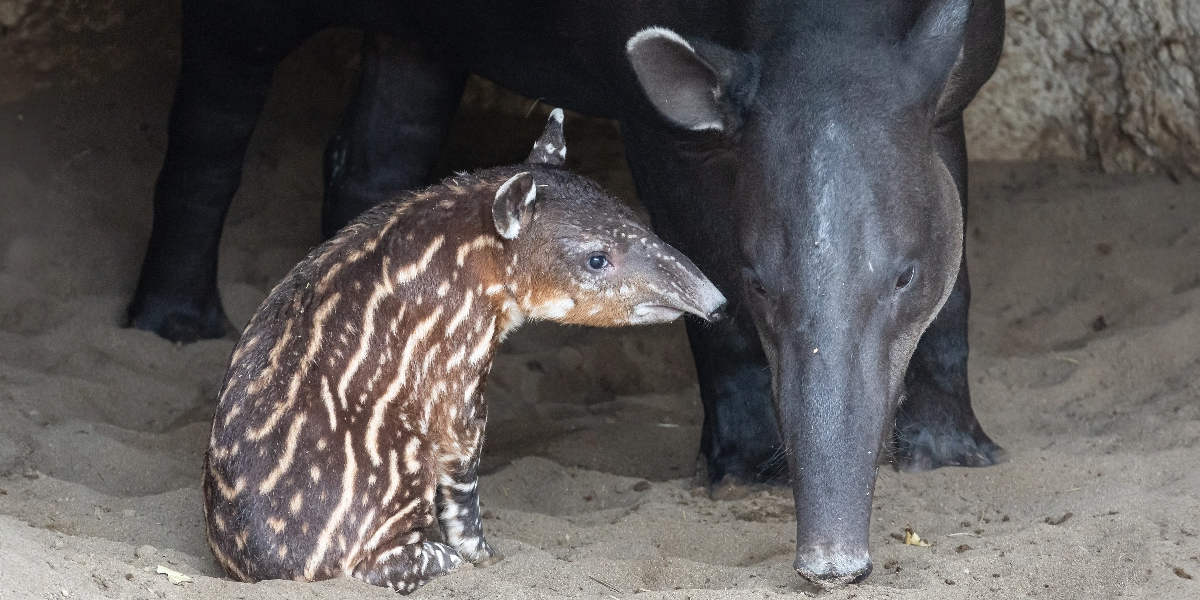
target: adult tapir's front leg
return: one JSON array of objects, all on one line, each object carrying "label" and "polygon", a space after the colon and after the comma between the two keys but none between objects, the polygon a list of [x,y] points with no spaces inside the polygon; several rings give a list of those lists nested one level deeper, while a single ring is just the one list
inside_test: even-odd
[{"label": "adult tapir's front leg", "polygon": [[622,135],[639,196],[651,215],[656,233],[690,258],[728,297],[727,320],[714,324],[688,320],[687,329],[697,371],[704,414],[700,453],[709,483],[716,484],[728,478],[737,483],[785,482],[787,466],[771,394],[771,372],[749,313],[739,307],[743,305],[738,265],[734,259],[733,222],[725,205],[704,205],[704,199],[727,197],[713,191],[732,187],[732,172],[729,164],[686,156],[691,152],[708,152],[707,140],[674,140],[671,133],[650,125],[622,122]]},{"label": "adult tapir's front leg", "polygon": [[776,417],[771,400],[771,376],[768,364],[748,313],[734,309],[728,311],[730,318],[715,325],[688,320],[687,327],[696,366],[705,415],[701,437],[700,453],[706,465],[709,484],[717,484],[729,478],[737,483],[787,482],[787,465]]},{"label": "adult tapir's front leg", "polygon": [[[972,410],[967,373],[968,349],[968,315],[970,292],[964,243],[964,251],[959,273],[951,294],[935,319],[923,335],[915,351],[906,374],[906,398],[897,410],[895,439],[899,463],[907,470],[918,471],[951,465],[982,467],[995,464],[1003,452],[982,430]],[[968,161],[962,113],[993,72],[1001,56],[1004,40],[1005,6],[1003,0],[976,0],[972,3],[963,47],[938,104],[933,139],[936,151],[952,176],[962,204],[963,219],[967,219]]]},{"label": "adult tapir's front leg", "polygon": [[237,3],[197,0],[183,2],[182,67],[170,116],[167,153],[155,188],[153,227],[137,288],[128,310],[129,325],[180,343],[224,336],[228,325],[217,290],[217,259],[222,227],[229,204],[240,183],[244,154],[268,90],[270,79],[277,63],[310,34],[308,26],[291,20],[287,14],[256,17],[255,2]]},{"label": "adult tapir's front leg", "polygon": [[466,82],[466,71],[446,57],[428,49],[413,35],[398,38],[368,34],[364,40],[363,69],[359,88],[348,109],[338,132],[327,148],[325,156],[325,195],[322,217],[322,233],[328,238],[362,212],[393,197],[400,191],[424,186],[447,131]]},{"label": "adult tapir's front leg", "polygon": [[[968,352],[968,317],[970,290],[964,246],[964,254],[952,293],[933,322],[923,335],[911,360],[905,379],[906,398],[896,411],[896,441],[898,458],[904,470],[921,471],[946,466],[984,467],[995,464],[1003,451],[984,433],[975,416],[971,404],[967,372]],[[967,158],[962,115],[941,126],[935,133],[935,144],[942,159],[951,173],[963,203],[963,215],[966,219],[967,189]]]}]

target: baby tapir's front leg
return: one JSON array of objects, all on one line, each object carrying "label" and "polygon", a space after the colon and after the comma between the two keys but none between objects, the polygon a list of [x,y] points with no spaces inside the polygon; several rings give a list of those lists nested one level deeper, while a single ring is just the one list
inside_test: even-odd
[{"label": "baby tapir's front leg", "polygon": [[479,461],[479,453],[477,447],[472,456],[466,461],[455,460],[446,465],[450,468],[440,477],[438,492],[439,519],[447,541],[465,560],[478,566],[487,566],[499,561],[502,557],[489,545],[483,536],[479,505],[477,468]]}]

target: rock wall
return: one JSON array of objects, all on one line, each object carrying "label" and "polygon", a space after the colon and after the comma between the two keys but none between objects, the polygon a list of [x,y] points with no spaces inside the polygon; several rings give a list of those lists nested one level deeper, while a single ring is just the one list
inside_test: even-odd
[{"label": "rock wall", "polygon": [[141,48],[152,47],[157,55],[178,55],[178,3],[149,0],[0,0],[0,104],[20,99],[34,92],[55,86],[97,82],[134,61],[134,53],[124,41],[131,37],[138,38]]},{"label": "rock wall", "polygon": [[1098,160],[1106,172],[1164,170],[1175,178],[1188,173],[1200,177],[1200,0],[1008,0],[1006,46],[999,68],[967,112],[968,143],[974,159],[1021,160],[1062,157]]},{"label": "rock wall", "polygon": [[[1006,49],[997,72],[967,111],[968,143],[974,160],[1090,159],[1098,161],[1107,172],[1163,170],[1175,177],[1191,174],[1200,178],[1200,0],[1008,0]],[[177,53],[177,31],[160,24],[178,21],[177,5],[146,0],[0,0],[0,103],[50,85],[50,79],[96,79],[130,61],[111,40],[116,32],[144,36],[168,53]],[[473,109],[528,112],[532,104],[481,82],[473,82],[463,103]]]}]

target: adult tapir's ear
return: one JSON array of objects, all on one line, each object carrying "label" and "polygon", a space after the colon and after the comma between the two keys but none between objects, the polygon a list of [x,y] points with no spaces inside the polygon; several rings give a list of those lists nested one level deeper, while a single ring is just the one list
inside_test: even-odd
[{"label": "adult tapir's ear", "polygon": [[667,28],[651,27],[631,36],[626,45],[626,51],[641,86],[656,109],[672,123],[693,130],[724,130],[736,125],[743,109],[752,99],[756,90],[760,71],[757,58],[702,41],[689,41]]},{"label": "adult tapir's ear", "polygon": [[495,226],[498,232],[503,238],[511,240],[517,237],[521,228],[521,218],[531,206],[535,199],[537,187],[531,174],[526,171],[515,175],[503,183],[498,189],[495,196],[493,207],[493,217]]},{"label": "adult tapir's ear", "polygon": [[561,167],[565,162],[567,152],[563,130],[564,115],[562,109],[556,108],[551,112],[544,132],[534,145],[532,150],[525,162],[529,164],[542,164],[557,167]]},{"label": "adult tapir's ear", "polygon": [[942,92],[951,71],[961,54],[964,43],[964,34],[971,11],[972,0],[932,0],[905,38],[904,47],[908,60],[921,72],[920,91],[925,97],[937,98]]}]

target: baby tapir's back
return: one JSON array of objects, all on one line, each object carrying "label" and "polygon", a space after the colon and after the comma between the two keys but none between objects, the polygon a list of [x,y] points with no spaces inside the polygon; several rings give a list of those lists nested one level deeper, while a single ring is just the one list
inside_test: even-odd
[{"label": "baby tapir's back", "polygon": [[[470,186],[437,186],[400,204],[378,208],[317,250],[278,285],[247,328],[233,356],[219,404],[206,464],[204,490],[212,547],[231,576],[248,581],[275,578],[315,580],[348,574],[362,555],[399,536],[432,526],[437,478],[444,469],[433,463],[439,454],[471,455],[482,437],[483,407],[479,401],[478,374],[446,365],[490,363],[492,329],[496,328],[492,297],[499,295],[503,268],[496,261],[501,244],[490,228],[490,208],[473,196],[496,186],[486,181]],[[437,401],[450,396],[468,400],[461,403]],[[462,440],[458,430],[479,431]]]}]

